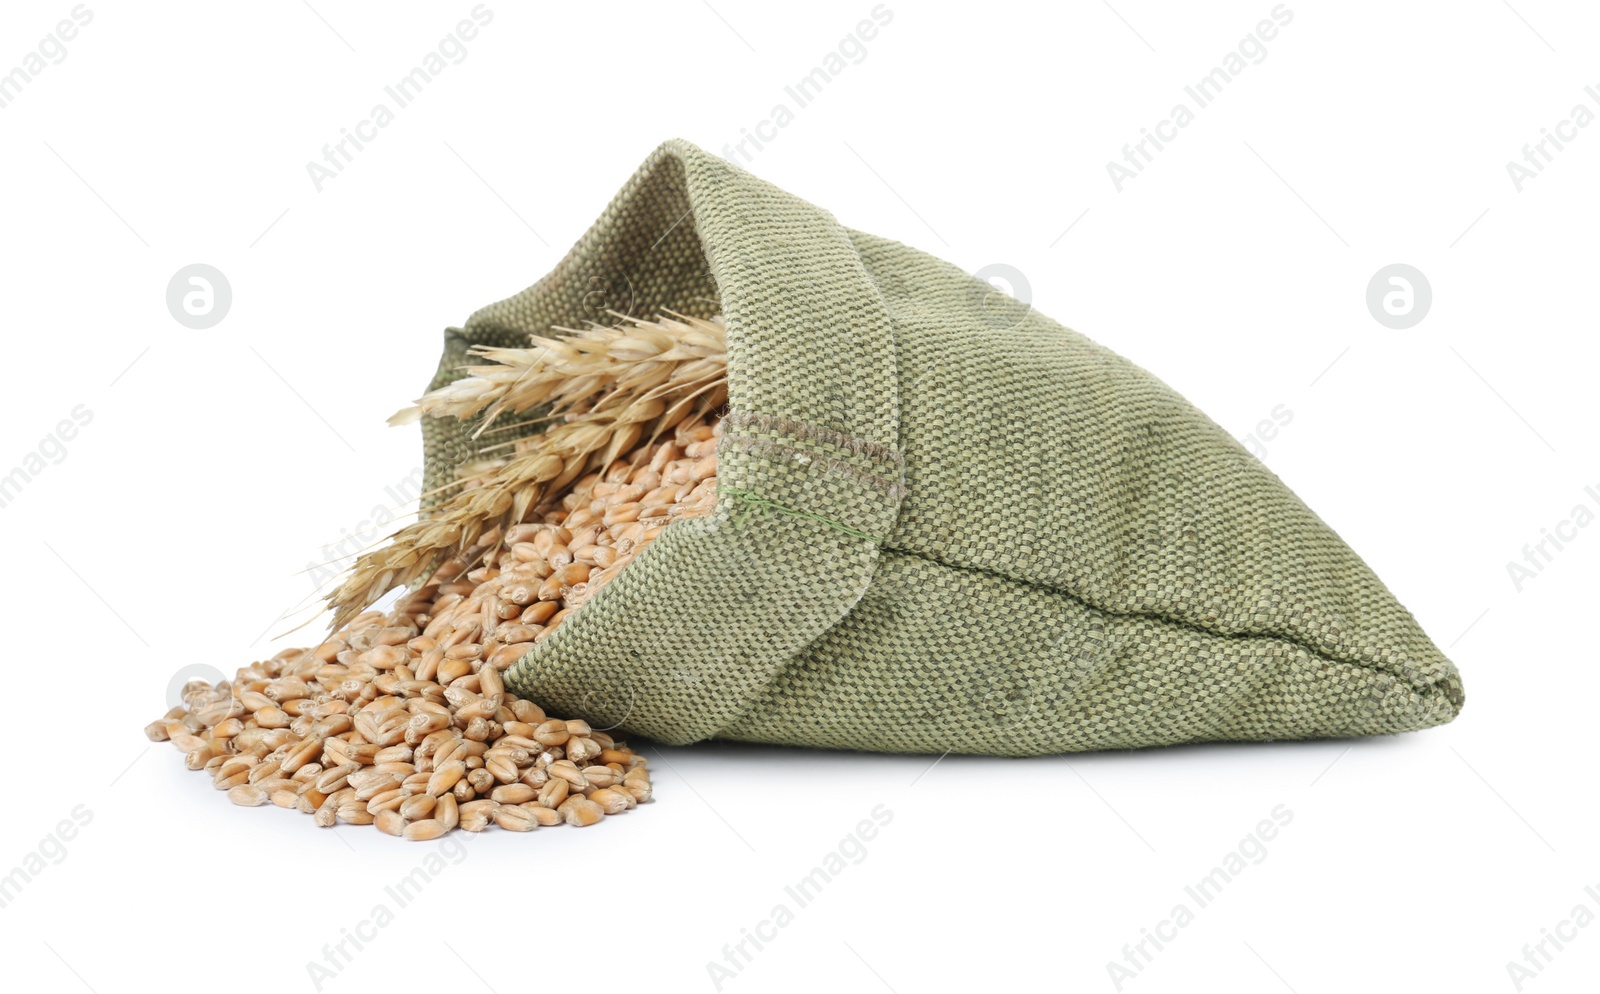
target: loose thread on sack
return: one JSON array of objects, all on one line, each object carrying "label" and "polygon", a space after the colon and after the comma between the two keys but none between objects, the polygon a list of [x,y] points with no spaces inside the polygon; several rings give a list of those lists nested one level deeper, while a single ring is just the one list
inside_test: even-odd
[{"label": "loose thread on sack", "polygon": [[819,523],[850,536],[883,545],[882,541],[869,533],[855,529],[825,516],[796,509],[762,497],[749,489],[718,486],[718,493],[732,497],[743,505],[734,516],[735,527],[743,528],[751,513],[769,514],[778,513]]}]

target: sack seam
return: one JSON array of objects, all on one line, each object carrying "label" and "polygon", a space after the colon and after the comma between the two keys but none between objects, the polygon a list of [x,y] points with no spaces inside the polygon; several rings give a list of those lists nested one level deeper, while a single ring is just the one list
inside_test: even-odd
[{"label": "sack seam", "polygon": [[986,568],[952,564],[922,552],[880,545],[882,551],[934,563],[949,569],[988,576],[1063,596],[1086,608],[1112,618],[1153,621],[1216,638],[1240,641],[1271,639],[1287,645],[1302,649],[1314,657],[1330,662],[1354,666],[1397,679],[1404,679],[1415,688],[1433,690],[1449,679],[1449,672],[1444,670],[1436,680],[1418,679],[1418,675],[1401,674],[1369,661],[1329,653],[1305,642],[1302,637],[1280,632],[1223,632],[1192,622],[1156,612],[1140,611],[1122,611],[1094,604],[1075,592],[1008,575]]},{"label": "sack seam", "polygon": [[1303,650],[1313,657],[1329,662],[1352,666],[1396,679],[1403,679],[1415,689],[1437,692],[1449,677],[1448,671],[1441,672],[1436,680],[1421,679],[1419,674],[1403,674],[1366,660],[1330,653],[1307,643],[1303,638],[1284,632],[1224,632],[1157,612],[1121,611],[1092,603],[1076,593],[979,567],[956,565],[921,552],[890,546],[883,540],[822,515],[793,508],[762,498],[751,490],[719,487],[717,491],[761,513],[777,513],[815,522],[860,539],[871,542],[884,552],[933,563],[948,569],[986,576],[1063,596],[1083,607],[1111,618],[1154,621],[1182,630],[1231,641],[1270,640]]},{"label": "sack seam", "polygon": [[777,456],[790,459],[801,458],[822,463],[825,472],[846,476],[864,483],[898,503],[906,495],[903,482],[880,477],[838,459],[820,458],[814,453],[798,447],[785,445],[765,439],[738,435],[725,435],[719,444],[732,445],[758,455]]},{"label": "sack seam", "polygon": [[902,469],[905,462],[903,454],[892,446],[792,419],[761,414],[749,411],[735,411],[728,414],[725,419],[729,427],[753,427],[787,436],[797,441],[818,441],[845,449],[855,455],[891,462]]}]

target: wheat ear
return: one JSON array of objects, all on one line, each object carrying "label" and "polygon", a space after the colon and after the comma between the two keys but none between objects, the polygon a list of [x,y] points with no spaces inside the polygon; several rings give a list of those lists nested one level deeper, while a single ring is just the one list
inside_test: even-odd
[{"label": "wheat ear", "polygon": [[390,423],[405,423],[425,415],[469,419],[481,414],[479,434],[498,416],[548,406],[551,417],[560,419],[543,432],[517,441],[516,452],[497,467],[472,464],[475,486],[457,493],[424,518],[401,527],[386,546],[362,554],[327,600],[335,631],[393,588],[425,580],[443,561],[459,555],[469,564],[496,550],[505,527],[523,521],[585,473],[606,467],[642,442],[657,437],[689,418],[702,419],[726,404],[726,338],[721,318],[706,320],[668,313],[654,321],[625,317],[618,327],[593,326],[561,338],[534,337],[530,348],[476,348],[469,354],[492,362],[468,367],[469,376],[420,398],[414,407],[395,414]]}]

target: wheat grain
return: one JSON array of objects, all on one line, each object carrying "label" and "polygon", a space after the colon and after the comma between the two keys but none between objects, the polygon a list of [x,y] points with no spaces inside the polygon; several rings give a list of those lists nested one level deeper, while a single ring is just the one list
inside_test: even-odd
[{"label": "wheat grain", "polygon": [[601,805],[585,797],[579,796],[571,796],[557,809],[565,816],[566,824],[578,827],[586,827],[596,824],[605,817],[606,811]]}]

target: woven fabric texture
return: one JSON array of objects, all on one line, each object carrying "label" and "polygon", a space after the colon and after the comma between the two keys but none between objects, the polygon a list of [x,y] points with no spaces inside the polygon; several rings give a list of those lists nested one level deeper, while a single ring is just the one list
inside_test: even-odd
[{"label": "woven fabric texture", "polygon": [[[840,226],[828,213],[677,140],[657,149],[552,274],[449,331],[434,388],[452,380],[468,344],[510,344],[619,311],[650,317],[664,309],[727,319],[729,352],[729,426],[717,454],[722,497],[715,515],[678,522],[506,674],[509,686],[556,712],[675,744],[714,738],[876,751],[1021,755],[1218,740],[1298,739],[1403,732],[1451,721],[1464,701],[1459,675],[1394,597],[1338,536],[1224,431],[1147,372],[932,256]],[[431,486],[475,453],[465,425],[426,418],[424,448]]]}]

